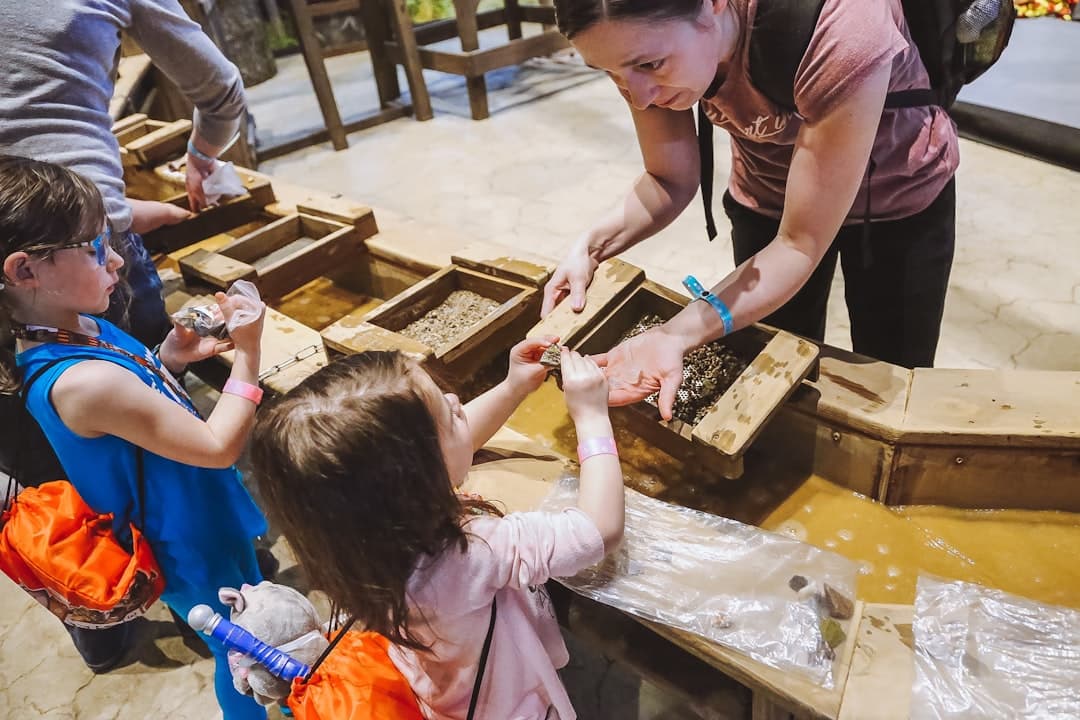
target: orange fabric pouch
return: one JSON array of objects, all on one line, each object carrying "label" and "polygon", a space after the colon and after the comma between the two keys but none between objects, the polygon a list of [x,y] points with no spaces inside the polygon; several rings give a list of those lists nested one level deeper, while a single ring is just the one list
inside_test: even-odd
[{"label": "orange fabric pouch", "polygon": [[0,569],[68,625],[87,628],[103,628],[116,625],[145,612],[164,590],[165,582],[148,543],[136,527],[132,524],[132,552],[128,552],[112,534],[112,515],[95,513],[81,498],[70,482],[60,480],[25,489],[13,500],[0,519]]}]

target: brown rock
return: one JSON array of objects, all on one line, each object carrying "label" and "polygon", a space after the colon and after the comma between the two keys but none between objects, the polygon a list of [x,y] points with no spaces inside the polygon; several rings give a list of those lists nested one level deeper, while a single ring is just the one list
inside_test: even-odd
[{"label": "brown rock", "polygon": [[849,619],[853,616],[854,608],[853,601],[844,594],[827,584],[824,584],[823,601],[823,605],[830,617],[844,620]]}]

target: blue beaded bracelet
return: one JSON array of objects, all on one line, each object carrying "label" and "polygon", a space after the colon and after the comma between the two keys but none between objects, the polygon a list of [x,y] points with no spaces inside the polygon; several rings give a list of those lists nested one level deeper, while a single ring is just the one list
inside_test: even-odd
[{"label": "blue beaded bracelet", "polygon": [[190,140],[187,141],[187,152],[196,158],[205,162],[213,163],[216,159],[198,150]]},{"label": "blue beaded bracelet", "polygon": [[698,280],[693,275],[688,275],[683,282],[684,286],[694,299],[700,299],[705,301],[710,304],[719,315],[723,324],[725,336],[731,334],[734,328],[733,319],[730,311],[726,304],[710,291],[706,290]]}]

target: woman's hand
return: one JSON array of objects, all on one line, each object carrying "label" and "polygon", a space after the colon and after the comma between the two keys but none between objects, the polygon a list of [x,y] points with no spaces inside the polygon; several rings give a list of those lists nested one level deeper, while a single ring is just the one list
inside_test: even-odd
[{"label": "woman's hand", "polygon": [[200,337],[196,332],[175,324],[162,343],[159,352],[159,357],[166,368],[175,375],[181,374],[189,363],[200,361],[231,349],[234,345],[228,340],[220,340],[214,337]]},{"label": "woman's hand", "polygon": [[592,358],[584,357],[568,348],[562,347],[561,372],[566,403],[569,414],[581,436],[583,427],[599,424],[609,427],[608,394],[608,381],[604,372]]},{"label": "woman's hand", "polygon": [[560,339],[556,336],[545,336],[541,338],[529,338],[518,343],[510,351],[510,361],[507,376],[507,382],[513,394],[517,397],[523,398],[538,389],[546,377],[548,368],[540,364],[540,360],[545,351]]},{"label": "woman's hand", "polygon": [[540,314],[541,318],[546,317],[565,296],[570,295],[571,308],[576,312],[580,312],[585,308],[586,291],[592,280],[599,263],[589,252],[587,241],[578,241],[556,269],[544,289],[544,296]]},{"label": "woman's hand", "polygon": [[177,205],[155,201],[147,201],[127,198],[128,203],[132,210],[132,221],[131,230],[137,234],[145,234],[166,225],[174,225],[193,216],[191,212]]},{"label": "woman's hand", "polygon": [[189,153],[186,157],[186,171],[185,180],[190,209],[194,212],[200,212],[208,207],[202,182],[214,171],[214,163],[206,161],[196,157]]},{"label": "woman's hand", "polygon": [[682,381],[683,356],[690,348],[684,340],[674,335],[664,325],[650,330],[625,341],[606,353],[594,357],[597,364],[605,369],[609,387],[609,403],[614,406],[631,404],[642,400],[658,391],[658,409],[665,420],[671,420],[677,391]]}]

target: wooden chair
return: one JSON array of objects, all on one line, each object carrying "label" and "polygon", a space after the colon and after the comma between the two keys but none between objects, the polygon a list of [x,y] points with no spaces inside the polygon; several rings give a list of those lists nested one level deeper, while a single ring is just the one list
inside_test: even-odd
[{"label": "wooden chair", "polygon": [[[428,23],[414,29],[406,8],[406,0],[377,0],[388,5],[393,28],[393,39],[383,39],[387,56],[395,63],[404,65],[415,99],[414,76],[420,84],[424,81],[413,57],[417,57],[422,68],[465,76],[472,118],[477,120],[487,118],[489,114],[484,73],[506,66],[518,64],[529,58],[549,55],[570,45],[553,26],[555,22],[554,9],[550,6],[520,6],[517,0],[506,0],[505,7],[478,13],[479,0],[454,0],[456,18]],[[478,31],[500,25],[507,25],[508,43],[484,50],[479,49]],[[425,46],[455,37],[460,38],[461,52],[429,49]],[[522,22],[533,22],[544,25],[542,33],[526,38],[522,36]]]},{"label": "wooden chair", "polygon": [[[422,77],[419,59],[414,45],[411,52],[405,47],[398,61],[405,66],[412,100],[412,105],[401,103],[395,63],[390,61],[385,50],[389,28],[397,22],[397,16],[388,18],[378,0],[290,0],[301,49],[326,127],[308,135],[268,149],[260,149],[260,159],[268,159],[329,139],[336,151],[348,148],[347,134],[413,113],[418,121],[432,118],[429,98]],[[314,31],[313,18],[347,11],[360,11],[371,59],[380,103],[379,109],[347,124],[342,121],[325,64],[326,57],[361,49],[357,46],[324,50],[320,45]]]}]

